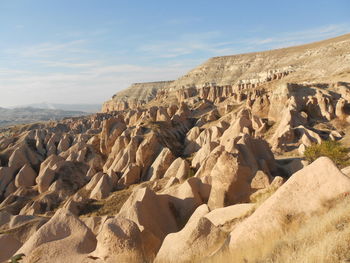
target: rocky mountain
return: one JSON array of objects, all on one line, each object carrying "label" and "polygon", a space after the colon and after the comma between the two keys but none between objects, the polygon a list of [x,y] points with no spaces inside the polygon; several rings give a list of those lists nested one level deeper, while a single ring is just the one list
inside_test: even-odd
[{"label": "rocky mountain", "polygon": [[[349,34],[338,37],[305,45],[260,52],[211,58],[203,64],[197,67],[175,81],[162,81],[158,82],[134,84],[124,91],[116,94],[112,99],[104,104],[102,111],[107,112],[108,110],[121,109],[139,106],[145,103],[145,94],[140,95],[138,87],[142,87],[147,96],[152,89],[152,94],[149,98],[155,97],[157,92],[174,93],[174,90],[193,88],[199,88],[210,85],[252,87],[264,84],[272,80],[279,80],[283,83],[295,82],[299,83],[306,82],[323,82],[348,81],[348,74],[350,71],[350,55],[349,50],[350,38]],[[132,94],[129,102],[127,94]]]},{"label": "rocky mountain", "polygon": [[89,113],[94,113],[99,112],[101,108],[101,104],[63,104],[55,103],[41,102],[43,103],[39,103],[24,105],[14,107],[10,107],[13,109],[14,108],[25,108],[32,107],[30,108],[49,109],[54,110],[73,111],[77,111]]},{"label": "rocky mountain", "polygon": [[327,141],[340,141],[345,147],[349,147],[350,99],[350,34],[337,38],[298,47],[212,59],[175,81],[137,84],[117,94],[103,106],[103,112],[81,117],[8,129],[0,134],[0,262],[22,254],[23,262],[235,262],[336,262],[348,260],[349,217],[350,167],[338,167],[329,157],[321,157],[310,164],[304,157],[305,148]]},{"label": "rocky mountain", "polygon": [[78,111],[69,111],[54,109],[37,108],[29,107],[24,107],[20,108],[9,109],[5,108],[0,108],[0,127],[2,127],[21,124],[25,124],[44,121],[56,120],[60,120],[66,117],[82,116],[87,114],[86,112]]},{"label": "rocky mountain", "polygon": [[253,84],[257,85],[273,79],[285,77],[285,81],[300,81],[326,80],[333,76],[350,70],[350,56],[349,51],[350,35],[344,35],[339,37],[305,45],[260,52],[229,56],[211,58],[205,63],[194,69],[174,82],[170,86],[177,88],[188,85],[193,85],[200,86],[209,83],[214,83],[218,85],[226,85]]},{"label": "rocky mountain", "polygon": [[125,109],[123,108],[133,107],[147,103],[151,100],[154,99],[159,89],[165,88],[170,85],[174,81],[159,81],[157,82],[135,83],[128,88],[115,94],[110,100],[104,103],[102,111]]}]

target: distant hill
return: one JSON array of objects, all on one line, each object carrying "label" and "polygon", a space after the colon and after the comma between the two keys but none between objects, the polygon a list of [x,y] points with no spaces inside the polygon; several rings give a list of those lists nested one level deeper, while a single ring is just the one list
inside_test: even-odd
[{"label": "distant hill", "polygon": [[40,108],[26,107],[10,109],[0,107],[0,127],[2,127],[19,124],[23,124],[43,121],[56,120],[60,120],[66,117],[73,117],[87,115],[87,112],[79,111],[69,111],[57,109],[50,109]]},{"label": "distant hill", "polygon": [[83,112],[92,113],[99,112],[101,108],[102,104],[59,104],[55,103],[41,102],[43,103],[38,103],[25,105],[21,105],[13,107],[9,107],[13,109],[16,108],[25,108],[29,107],[32,108],[49,109],[53,110],[74,111],[79,111]]},{"label": "distant hill", "polygon": [[167,98],[163,101],[167,103],[175,97],[175,92],[183,88],[187,89],[195,87],[200,90],[203,86],[214,85],[223,86],[227,85],[245,87],[259,85],[277,79],[284,83],[303,82],[312,82],[316,80],[319,82],[349,82],[350,64],[350,34],[346,34],[338,37],[303,45],[266,51],[217,57],[210,58],[202,64],[196,67],[181,77],[174,81],[164,81],[141,83],[134,84],[125,90],[121,91],[116,94],[109,100],[104,103],[101,111],[106,112],[116,110],[123,110],[127,108],[135,108],[156,98],[162,96]]}]

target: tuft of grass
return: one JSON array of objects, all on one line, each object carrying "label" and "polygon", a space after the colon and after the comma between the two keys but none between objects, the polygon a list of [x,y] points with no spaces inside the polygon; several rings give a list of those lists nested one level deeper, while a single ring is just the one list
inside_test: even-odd
[{"label": "tuft of grass", "polygon": [[97,200],[90,203],[84,208],[80,215],[87,216],[97,216],[112,215],[116,215],[120,210],[123,205],[129,197],[133,191],[133,187],[132,186],[128,187],[128,188],[114,192],[108,198],[101,200]]},{"label": "tuft of grass", "polygon": [[195,170],[192,168],[190,168],[188,174],[188,178],[190,178],[194,176],[195,174]]},{"label": "tuft of grass", "polygon": [[267,187],[259,190],[254,193],[250,196],[250,201],[258,206],[259,206],[266,200],[271,196],[278,190],[279,186],[273,185],[271,185]]},{"label": "tuft of grass", "polygon": [[349,196],[339,201],[338,200],[320,214],[316,214],[311,218],[302,223],[299,228],[289,232],[286,236],[277,242],[274,248],[268,256],[260,262],[350,262],[350,221]]},{"label": "tuft of grass", "polygon": [[[301,217],[299,220],[291,218],[291,215],[286,215],[285,233],[284,237],[274,236],[274,233],[266,237],[265,242],[260,244],[254,244],[254,246],[244,246],[244,249],[238,249],[233,251],[223,250],[214,257],[206,261],[209,263],[227,263],[231,262],[260,263],[275,263],[282,262],[286,263],[305,262],[350,262],[350,195],[344,195],[330,202],[324,203],[324,209],[308,218]],[[294,220],[292,223],[287,221]]]},{"label": "tuft of grass", "polygon": [[23,254],[19,254],[15,255],[12,257],[11,258],[8,262],[13,263],[18,263],[22,261],[24,256],[26,255],[22,253]]},{"label": "tuft of grass", "polygon": [[322,143],[320,144],[314,144],[306,148],[304,155],[307,161],[311,162],[315,161],[318,157],[324,156],[329,157],[339,168],[343,168],[350,165],[349,150],[349,148],[344,147],[340,142],[334,141],[322,141]]}]

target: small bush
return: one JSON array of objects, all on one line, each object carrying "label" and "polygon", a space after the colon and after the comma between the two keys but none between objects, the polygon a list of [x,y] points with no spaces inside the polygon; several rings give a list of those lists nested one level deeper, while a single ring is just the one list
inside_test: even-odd
[{"label": "small bush", "polygon": [[195,171],[191,168],[190,167],[188,174],[188,178],[193,177],[195,175]]},{"label": "small bush", "polygon": [[19,263],[21,260],[22,262],[22,260],[25,255],[22,253],[23,254],[19,254],[15,255],[12,257],[11,258],[8,262],[13,263]]},{"label": "small bush", "polygon": [[318,158],[322,156],[325,156],[329,158],[340,168],[342,168],[350,165],[350,161],[348,153],[349,153],[349,149],[343,146],[339,142],[335,141],[324,141],[320,144],[314,144],[306,148],[305,152],[304,153],[305,158],[310,162],[312,162]]}]

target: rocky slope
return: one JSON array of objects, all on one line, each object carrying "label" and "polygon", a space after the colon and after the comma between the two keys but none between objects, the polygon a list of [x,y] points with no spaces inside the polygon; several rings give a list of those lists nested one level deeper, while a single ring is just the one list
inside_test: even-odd
[{"label": "rocky slope", "polygon": [[215,57],[210,59],[184,76],[175,81],[171,86],[177,88],[187,85],[193,85],[200,86],[205,84],[214,82],[218,85],[253,84],[263,83],[272,79],[276,79],[288,76],[285,81],[306,81],[319,80],[350,70],[350,55],[348,47],[350,43],[350,34],[340,37],[300,46],[279,49],[262,52],[244,54],[231,56]]},{"label": "rocky slope", "polygon": [[[324,140],[339,140],[346,141],[350,123],[350,75],[347,62],[350,47],[342,44],[350,39],[348,35],[327,41],[289,49],[221,58],[228,61],[251,56],[250,64],[258,65],[250,73],[266,70],[272,74],[258,82],[241,82],[249,73],[242,72],[223,83],[226,73],[210,77],[209,72],[219,71],[208,66],[196,83],[186,86],[186,76],[172,83],[145,84],[148,89],[142,90],[140,85],[130,88],[134,91],[131,104],[127,93],[120,93],[103,107],[105,112],[79,118],[69,118],[62,121],[29,125],[0,133],[0,245],[3,249],[0,255],[0,262],[14,255],[24,254],[22,262],[202,262],[206,260],[214,262],[254,262],[267,258],[279,240],[291,234],[309,219],[332,208],[336,201],[343,202],[350,192],[349,168],[340,171],[330,159],[322,157],[309,165],[302,157],[306,147]],[[303,64],[278,62],[274,54],[279,53],[287,61],[295,61],[297,51],[315,48],[333,52],[329,45],[342,46],[339,56],[345,59],[324,64],[319,56],[313,55]],[[277,71],[278,65],[287,66],[288,71]]]},{"label": "rocky slope", "polygon": [[106,112],[111,111],[118,110],[122,110],[126,108],[140,106],[148,102],[154,98],[159,90],[169,85],[174,81],[157,81],[159,82],[135,83],[128,88],[115,94],[111,99],[103,104],[102,111]]},{"label": "rocky slope", "polygon": [[[349,49],[350,41],[350,34],[338,37],[305,45],[267,51],[229,56],[211,58],[203,64],[195,68],[185,75],[174,81],[165,81],[134,84],[124,91],[118,93],[109,101],[105,103],[102,110],[105,112],[140,106],[144,103],[155,97],[158,92],[162,95],[164,92],[171,93],[175,90],[193,88],[201,88],[208,85],[250,87],[255,87],[266,83],[273,80],[281,80],[282,83],[307,82],[324,82],[349,81],[348,77],[350,70],[350,53]],[[140,87],[143,91],[141,94]]]}]

